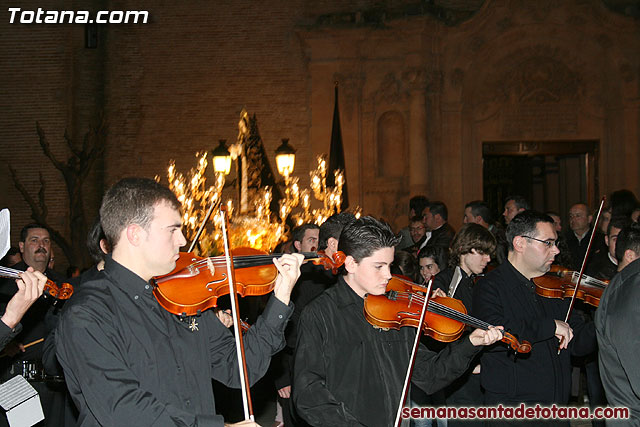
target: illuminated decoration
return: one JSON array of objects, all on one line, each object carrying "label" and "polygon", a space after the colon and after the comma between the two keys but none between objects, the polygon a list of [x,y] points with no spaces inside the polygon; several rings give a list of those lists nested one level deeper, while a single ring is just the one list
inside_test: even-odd
[{"label": "illuminated decoration", "polygon": [[[249,133],[250,123],[247,111],[242,111],[237,142],[227,149],[225,140],[220,140],[218,147],[212,150],[214,177],[212,186],[207,183],[206,171],[208,164],[208,152],[196,153],[197,166],[184,175],[176,171],[175,161],[171,161],[167,169],[169,188],[175,193],[183,208],[183,232],[188,241],[193,240],[212,203],[218,208],[220,203],[226,203],[230,220],[230,247],[246,246],[270,252],[288,232],[287,219],[291,218],[296,226],[309,222],[320,225],[330,216],[340,211],[344,175],[338,170],[335,174],[335,187],[329,188],[326,184],[326,155],[318,156],[316,168],[310,172],[311,189],[301,189],[298,177],[292,176],[295,164],[295,150],[285,138],[276,152],[278,171],[284,178],[285,196],[279,200],[279,212],[272,212],[273,187],[266,185],[255,187],[256,175],[269,166],[264,164],[267,160],[258,160],[257,154],[262,147]],[[222,242],[218,215],[212,215],[202,233],[195,251],[202,255],[216,255],[222,253]],[[232,159],[236,160],[236,179],[231,183],[238,187],[238,198],[226,198],[225,183],[231,168]],[[312,208],[312,193],[315,200],[323,203],[321,208]]]}]

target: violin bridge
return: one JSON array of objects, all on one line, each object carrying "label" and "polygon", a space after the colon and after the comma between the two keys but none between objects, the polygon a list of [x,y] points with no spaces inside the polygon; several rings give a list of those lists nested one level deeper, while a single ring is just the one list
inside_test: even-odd
[{"label": "violin bridge", "polygon": [[215,268],[211,259],[211,257],[208,257],[207,260],[207,266],[212,276],[215,274]]}]

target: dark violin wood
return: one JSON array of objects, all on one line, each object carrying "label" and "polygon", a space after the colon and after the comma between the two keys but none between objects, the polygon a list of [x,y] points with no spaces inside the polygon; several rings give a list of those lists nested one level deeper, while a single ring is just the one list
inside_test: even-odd
[{"label": "dark violin wood", "polygon": [[[73,295],[73,286],[68,283],[57,284],[47,278],[44,288],[43,295],[46,297],[53,298],[54,304],[60,301],[67,300]],[[0,277],[13,278],[18,279],[19,275],[22,271],[6,267],[0,267]]]},{"label": "dark violin wood", "polygon": [[[426,288],[395,275],[390,281],[387,287],[387,293],[383,295],[367,295],[365,299],[364,315],[368,322],[377,327],[398,329],[404,326],[418,327],[419,320],[424,302],[424,296],[417,292],[426,292]],[[468,315],[466,309],[460,300],[447,297],[432,297],[429,301],[424,323],[421,328],[424,333],[440,342],[452,342],[459,338],[464,331],[465,325],[486,330],[492,325]],[[529,353],[532,345],[526,341],[520,341],[510,333],[503,331],[502,341],[506,343],[514,350],[520,353]]]}]

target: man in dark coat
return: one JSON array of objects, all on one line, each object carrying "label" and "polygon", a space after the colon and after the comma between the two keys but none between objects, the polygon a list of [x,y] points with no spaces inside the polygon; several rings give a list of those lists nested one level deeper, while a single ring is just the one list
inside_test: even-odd
[{"label": "man in dark coat", "polygon": [[[548,272],[555,257],[560,252],[556,246],[557,236],[551,217],[531,210],[522,212],[514,217],[507,228],[507,238],[509,249],[507,261],[478,281],[474,289],[473,302],[473,315],[491,324],[499,324],[522,340],[529,340],[532,344],[531,352],[523,356],[510,357],[504,346],[495,346],[485,351],[481,358],[481,383],[485,391],[485,404],[490,405],[504,404],[508,406],[546,404],[564,405],[568,403],[571,381],[570,355],[585,355],[595,349],[595,334],[593,322],[585,323],[582,317],[573,312],[568,324],[564,321],[569,305],[569,300],[545,298],[536,294],[533,279]],[[488,425],[509,425],[509,420],[491,420]],[[552,420],[552,424],[569,425],[567,420]]]}]

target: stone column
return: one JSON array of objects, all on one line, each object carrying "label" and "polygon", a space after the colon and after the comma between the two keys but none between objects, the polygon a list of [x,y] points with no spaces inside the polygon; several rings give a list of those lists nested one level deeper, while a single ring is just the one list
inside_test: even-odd
[{"label": "stone column", "polygon": [[403,73],[403,82],[408,89],[409,97],[409,163],[408,167],[409,183],[409,191],[410,195],[422,194],[428,194],[428,176],[427,121],[426,98],[427,74],[426,70],[419,68],[408,68]]}]

